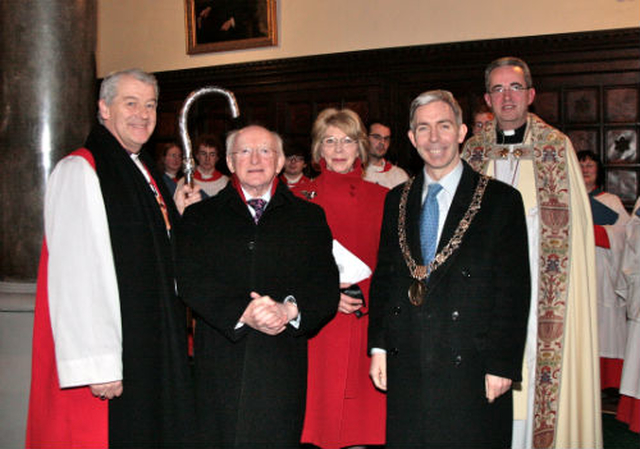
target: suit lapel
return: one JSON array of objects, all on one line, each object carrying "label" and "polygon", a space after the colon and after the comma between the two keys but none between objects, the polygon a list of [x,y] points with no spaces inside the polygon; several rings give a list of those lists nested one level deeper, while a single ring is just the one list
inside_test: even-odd
[{"label": "suit lapel", "polygon": [[225,188],[217,195],[228,204],[229,210],[242,217],[254,221],[250,213],[246,204],[234,186],[229,182]]},{"label": "suit lapel", "polygon": [[[446,219],[438,246],[438,252],[444,248],[453,235],[459,223],[468,209],[472,199],[478,180],[478,175],[467,163],[463,161],[463,172]],[[445,263],[432,273],[428,283],[430,292],[438,282],[446,273],[458,255],[459,251],[454,251]]]},{"label": "suit lapel", "polygon": [[282,206],[291,199],[292,194],[286,184],[282,182],[278,182],[276,189],[265,211],[265,213],[268,211]]}]

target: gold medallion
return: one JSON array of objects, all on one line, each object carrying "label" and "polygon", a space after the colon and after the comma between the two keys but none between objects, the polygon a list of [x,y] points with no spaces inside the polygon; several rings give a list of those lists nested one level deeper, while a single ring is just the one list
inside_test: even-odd
[{"label": "gold medallion", "polygon": [[401,252],[410,274],[414,281],[408,290],[408,298],[414,306],[422,306],[426,295],[426,282],[430,275],[448,260],[447,259],[457,250],[477,213],[480,209],[483,196],[490,177],[481,175],[468,208],[449,241],[428,265],[418,265],[416,261],[412,256],[407,240],[406,229],[406,209],[409,193],[415,177],[409,179],[404,186],[399,204],[398,225],[398,241]]},{"label": "gold medallion", "polygon": [[419,306],[423,304],[424,298],[426,294],[426,285],[424,281],[415,279],[408,291],[408,295],[410,302],[415,306]]}]

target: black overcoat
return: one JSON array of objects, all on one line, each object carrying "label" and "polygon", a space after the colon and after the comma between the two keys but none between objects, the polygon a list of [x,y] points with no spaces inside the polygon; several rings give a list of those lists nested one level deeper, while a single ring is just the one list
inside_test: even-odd
[{"label": "black overcoat", "polygon": [[[391,191],[386,199],[378,263],[372,282],[369,337],[369,348],[378,347],[387,350],[388,381],[387,448],[438,447],[508,447],[511,441],[512,413],[511,390],[489,405],[485,397],[485,373],[520,381],[530,295],[530,281],[526,225],[523,204],[519,191],[493,179],[487,186],[481,206],[457,251],[430,276],[423,306],[414,306],[409,302],[407,292],[413,281],[401,253],[398,238],[398,214],[402,185]],[[463,173],[444,225],[438,251],[448,242],[468,207],[480,176],[464,162]],[[419,222],[424,175],[420,173],[412,185],[407,204],[407,240],[413,258],[421,264]]]},{"label": "black overcoat", "polygon": [[[307,339],[336,314],[339,297],[338,273],[332,254],[332,238],[322,208],[293,196],[284,184],[279,184],[257,226],[235,187],[230,184],[216,196],[186,209],[179,233],[179,283],[181,294],[197,315],[194,348],[197,414],[204,445],[208,447],[298,447],[304,415],[307,374]],[[246,326],[235,328],[250,299],[251,290],[281,302],[288,295],[295,296],[301,317],[299,330],[289,325],[279,336],[269,336]]]}]

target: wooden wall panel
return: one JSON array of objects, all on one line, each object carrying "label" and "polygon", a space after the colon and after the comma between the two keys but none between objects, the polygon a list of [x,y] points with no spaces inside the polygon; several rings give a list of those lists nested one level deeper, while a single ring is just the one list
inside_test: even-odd
[{"label": "wooden wall panel", "polygon": [[309,147],[311,126],[317,113],[326,107],[351,107],[361,114],[365,122],[373,116],[391,121],[393,136],[391,156],[412,172],[420,168],[420,163],[406,136],[409,102],[422,91],[438,88],[449,89],[460,102],[469,123],[473,107],[483,100],[484,85],[483,76],[485,64],[498,57],[512,54],[529,62],[538,94],[532,110],[571,136],[577,149],[590,149],[601,155],[607,171],[607,188],[623,196],[628,207],[639,194],[640,161],[638,156],[640,68],[640,28],[617,30],[467,42],[354,52],[156,73],[160,85],[159,126],[151,142],[155,144],[177,137],[177,128],[169,123],[176,118],[182,101],[194,89],[211,84],[231,89],[237,97],[243,118],[240,122],[230,120],[225,102],[220,98],[203,99],[193,107],[190,119],[191,136],[206,132],[223,134],[243,122],[258,121],[280,132],[287,141]]}]

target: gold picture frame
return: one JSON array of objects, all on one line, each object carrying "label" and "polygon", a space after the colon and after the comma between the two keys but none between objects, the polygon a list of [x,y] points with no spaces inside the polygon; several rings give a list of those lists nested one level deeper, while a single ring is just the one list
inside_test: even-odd
[{"label": "gold picture frame", "polygon": [[197,54],[277,45],[277,0],[185,0],[185,17],[187,40],[187,54]]}]

